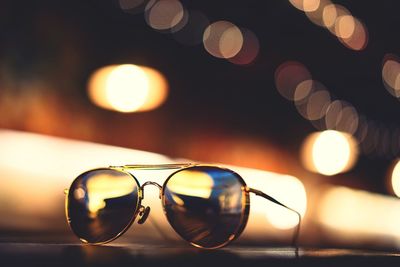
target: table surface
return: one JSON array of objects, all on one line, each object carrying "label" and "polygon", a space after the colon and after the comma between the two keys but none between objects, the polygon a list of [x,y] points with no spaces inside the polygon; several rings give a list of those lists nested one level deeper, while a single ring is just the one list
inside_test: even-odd
[{"label": "table surface", "polygon": [[325,249],[300,248],[297,255],[293,248],[260,247],[246,246],[232,246],[217,250],[204,250],[186,246],[169,246],[153,244],[113,243],[112,245],[96,246],[73,243],[66,243],[62,244],[52,243],[14,242],[1,242],[0,247],[0,266],[132,266],[230,266],[340,266],[371,266],[400,264],[400,253],[346,249]]}]

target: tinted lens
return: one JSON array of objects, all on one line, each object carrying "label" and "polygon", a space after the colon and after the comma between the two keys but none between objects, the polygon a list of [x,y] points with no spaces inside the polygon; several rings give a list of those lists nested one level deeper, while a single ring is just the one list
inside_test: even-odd
[{"label": "tinted lens", "polygon": [[90,243],[101,243],[110,241],[124,231],[131,223],[134,217],[139,201],[138,194],[139,186],[135,179],[128,174],[114,170],[106,169],[98,169],[81,174],[73,183],[69,191],[67,202],[67,215],[72,229],[78,237]]},{"label": "tinted lens", "polygon": [[181,170],[175,173],[169,178],[164,186],[163,204],[165,209],[168,220],[177,233],[186,240],[197,246],[208,248],[213,248],[225,245],[239,235],[247,222],[249,197],[247,192],[243,188],[245,185],[241,177],[232,171],[215,167],[197,166]]}]

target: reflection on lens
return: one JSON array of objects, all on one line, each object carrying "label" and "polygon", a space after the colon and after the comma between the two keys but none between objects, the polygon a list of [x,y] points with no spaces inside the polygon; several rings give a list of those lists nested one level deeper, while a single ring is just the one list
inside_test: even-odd
[{"label": "reflection on lens", "polygon": [[128,174],[119,171],[107,169],[98,169],[81,174],[73,183],[69,191],[68,198],[67,218],[73,231],[82,241],[92,243],[101,243],[110,241],[124,231],[130,224],[135,214],[138,203],[138,190],[139,186],[134,178]]},{"label": "reflection on lens", "polygon": [[181,170],[175,173],[169,178],[164,186],[163,193],[163,204],[168,220],[177,233],[183,238],[194,245],[205,248],[213,248],[225,245],[240,234],[247,222],[249,198],[248,193],[244,190],[245,184],[241,177],[234,172],[216,167],[206,166],[196,166]]}]

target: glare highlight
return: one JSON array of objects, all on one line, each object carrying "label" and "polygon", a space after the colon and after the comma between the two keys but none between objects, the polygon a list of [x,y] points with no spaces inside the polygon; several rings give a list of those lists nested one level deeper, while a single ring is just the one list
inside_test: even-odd
[{"label": "glare highlight", "polygon": [[167,82],[163,75],[154,69],[128,64],[122,65],[115,65],[104,67],[93,73],[89,80],[88,87],[88,91],[89,97],[94,104],[103,108],[121,112],[131,112],[144,111],[154,109],[161,105],[165,100],[167,96],[168,88]]},{"label": "glare highlight", "polygon": [[400,161],[397,161],[394,168],[393,169],[391,177],[391,181],[392,187],[394,192],[397,197],[400,197]]},{"label": "glare highlight", "polygon": [[327,131],[319,132],[312,134],[305,140],[302,150],[302,160],[305,167],[311,171],[320,173],[321,174],[329,176],[347,171],[354,166],[358,153],[357,143],[354,138],[350,135],[336,131],[328,130]]}]

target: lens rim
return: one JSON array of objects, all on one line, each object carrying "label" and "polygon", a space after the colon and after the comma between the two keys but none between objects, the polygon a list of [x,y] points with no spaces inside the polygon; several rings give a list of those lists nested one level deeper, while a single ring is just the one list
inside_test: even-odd
[{"label": "lens rim", "polygon": [[[161,194],[163,211],[169,223],[175,232],[183,239],[195,247],[205,249],[217,249],[223,247],[227,245],[239,237],[243,231],[247,224],[248,219],[250,210],[250,195],[247,189],[248,188],[245,182],[241,176],[233,170],[226,168],[214,165],[207,165],[199,164],[179,169],[171,174],[170,174],[163,184]],[[233,234],[233,238],[229,239],[223,243],[217,246],[211,247],[205,247],[198,244],[192,242],[188,240],[179,233],[173,226],[167,214],[165,206],[165,189],[170,179],[176,174],[180,172],[185,170],[189,170],[195,168],[200,168],[198,167],[213,168],[222,170],[233,174],[238,180],[242,186],[242,190],[245,194],[245,199],[241,201],[243,202],[241,217],[240,223],[236,230]]]},{"label": "lens rim", "polygon": [[[143,196],[142,191],[140,184],[135,176],[129,172],[124,170],[111,168],[96,168],[84,172],[78,175],[72,182],[66,194],[65,201],[65,211],[67,222],[69,227],[72,231],[80,240],[83,243],[95,245],[100,245],[108,243],[113,241],[123,235],[131,226],[134,222],[139,212],[139,207],[141,206],[142,196]],[[130,220],[126,227],[115,236],[105,241],[99,242],[90,242],[81,237],[76,233],[71,225],[71,221],[68,210],[69,204],[69,195],[71,191],[72,186],[78,178],[91,172],[96,171],[101,171],[103,170],[120,172],[126,174],[132,178],[136,184],[138,188],[138,199],[137,204]]]}]

